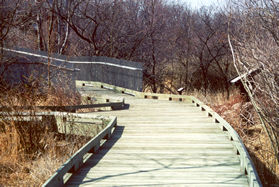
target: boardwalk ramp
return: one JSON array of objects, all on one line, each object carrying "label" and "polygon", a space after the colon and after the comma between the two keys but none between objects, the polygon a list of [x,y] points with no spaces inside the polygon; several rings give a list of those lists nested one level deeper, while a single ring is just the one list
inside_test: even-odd
[{"label": "boardwalk ramp", "polygon": [[261,184],[251,162],[246,150],[235,131],[224,121],[209,109],[191,97],[163,95],[153,95],[133,93],[125,94],[126,90],[121,90],[116,93],[116,89],[105,89],[105,86],[97,84],[96,87],[83,88],[83,93],[105,95],[105,97],[123,97],[127,106],[125,110],[105,111],[100,111],[99,114],[103,116],[117,116],[117,125],[114,130],[110,139],[103,143],[99,150],[89,158],[77,172],[67,181],[66,186],[213,186],[235,186],[239,187],[246,186],[261,186]]}]

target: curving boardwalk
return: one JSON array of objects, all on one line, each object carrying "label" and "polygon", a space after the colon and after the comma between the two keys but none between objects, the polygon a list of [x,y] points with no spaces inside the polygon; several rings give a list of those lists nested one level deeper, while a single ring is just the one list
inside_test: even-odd
[{"label": "curving boardwalk", "polygon": [[[118,124],[109,140],[103,144],[99,151],[90,158],[78,172],[74,174],[66,184],[68,186],[178,186],[248,186],[248,180],[246,175],[241,171],[239,158],[235,151],[231,142],[224,132],[216,125],[212,118],[207,117],[206,113],[201,111],[191,103],[182,102],[140,99],[130,96],[125,96],[121,95],[130,106],[127,110],[102,112],[98,113],[102,115],[117,116]],[[104,91],[100,89],[97,93],[109,95],[113,92]]]}]

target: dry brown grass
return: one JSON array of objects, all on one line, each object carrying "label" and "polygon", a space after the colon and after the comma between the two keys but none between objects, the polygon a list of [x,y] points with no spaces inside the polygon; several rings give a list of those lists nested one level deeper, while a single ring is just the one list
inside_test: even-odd
[{"label": "dry brown grass", "polygon": [[232,125],[234,129],[238,132],[248,150],[251,157],[259,175],[264,186],[271,186],[279,183],[279,169],[272,151],[266,132],[265,132],[251,103],[246,101],[245,97],[243,97],[238,89],[233,89],[228,100],[223,93],[209,93],[206,97],[199,92],[194,92],[193,94],[207,104],[221,116]]},{"label": "dry brown grass", "polygon": [[[40,186],[76,151],[89,140],[89,138],[70,135],[65,136],[58,133],[49,128],[51,121],[41,121],[33,116],[31,121],[22,121],[21,116],[15,119],[8,118],[14,115],[8,115],[8,117],[1,116],[0,129],[0,186]],[[64,90],[52,90],[43,95],[40,90],[32,89],[15,89],[11,90],[5,90],[0,96],[0,105],[5,106],[24,106],[47,105],[69,105],[80,104],[80,96],[66,93]],[[35,108],[27,112],[35,113]],[[13,110],[12,112],[21,112],[19,111]]]}]

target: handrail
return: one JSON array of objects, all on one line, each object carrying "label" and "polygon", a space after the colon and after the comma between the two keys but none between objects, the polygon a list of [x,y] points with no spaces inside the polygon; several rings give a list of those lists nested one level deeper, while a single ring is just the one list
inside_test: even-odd
[{"label": "handrail", "polygon": [[169,94],[151,93],[141,92],[125,88],[112,85],[106,83],[91,81],[78,81],[80,80],[76,81],[76,86],[78,86],[82,87],[88,85],[92,86],[90,85],[98,86],[98,87],[110,90],[124,94],[130,95],[134,96],[138,98],[148,99],[152,99],[165,100],[174,101],[176,100],[181,102],[186,101],[191,101],[191,97],[190,96],[182,95]]},{"label": "handrail", "polygon": [[235,131],[231,125],[227,122],[219,115],[209,107],[202,102],[196,98],[192,96],[192,103],[196,105],[195,106],[200,108],[202,112],[203,111],[206,112],[208,116],[213,118],[216,124],[218,124],[223,131],[226,131],[235,148],[236,154],[239,155],[241,168],[241,171],[247,175],[249,180],[248,181],[250,187],[258,187],[262,186],[261,182],[253,163],[246,148],[237,132]]},{"label": "handrail", "polygon": [[117,124],[117,119],[118,118],[114,117],[112,119],[105,129],[104,129],[97,135],[81,148],[70,158],[48,179],[42,186],[44,187],[63,186],[66,182],[64,178],[65,175],[66,177],[66,174],[76,172],[83,164],[86,160],[87,159],[84,159],[85,154],[90,153],[96,153],[100,146],[102,138],[103,139],[107,139],[111,136],[112,130],[112,128],[116,126]]},{"label": "handrail", "polygon": [[0,106],[0,111],[12,111],[13,109],[20,110],[29,110],[35,108],[47,110],[56,111],[72,112],[78,110],[76,109],[94,108],[110,107],[113,109],[119,109],[124,107],[124,100],[120,102],[112,102],[96,104],[80,105],[59,106],[14,106],[10,107],[6,106]]},{"label": "handrail", "polygon": [[127,69],[135,71],[142,71],[142,68],[138,68],[125,65],[120,65],[107,62],[103,62],[85,61],[68,60],[45,55],[39,54],[23,51],[18,50],[14,49],[10,49],[6,48],[3,47],[2,49],[6,51],[12,52],[25,55],[37,57],[49,60],[53,60],[61,62],[66,62],[72,64],[98,64],[103,65],[112,66],[120,68]]}]

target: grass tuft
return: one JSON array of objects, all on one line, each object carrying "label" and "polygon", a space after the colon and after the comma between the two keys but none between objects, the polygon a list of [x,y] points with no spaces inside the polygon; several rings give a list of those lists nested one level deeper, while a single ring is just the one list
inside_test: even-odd
[{"label": "grass tuft", "polygon": [[[21,111],[14,109],[4,115],[1,115],[0,122],[0,186],[40,186],[71,156],[90,139],[89,137],[77,136],[60,134],[51,128],[52,119],[44,120],[37,118],[34,114],[39,111],[35,107],[28,110],[21,110]],[[44,92],[40,90],[20,87],[22,88],[8,89],[4,90],[0,96],[0,106],[6,106],[10,107],[19,106],[58,105],[73,105],[80,104],[81,100],[79,95],[73,93],[69,94],[65,90],[61,89],[52,90]],[[21,112],[30,112],[30,119],[26,121],[23,117],[18,116],[14,117]]]}]

